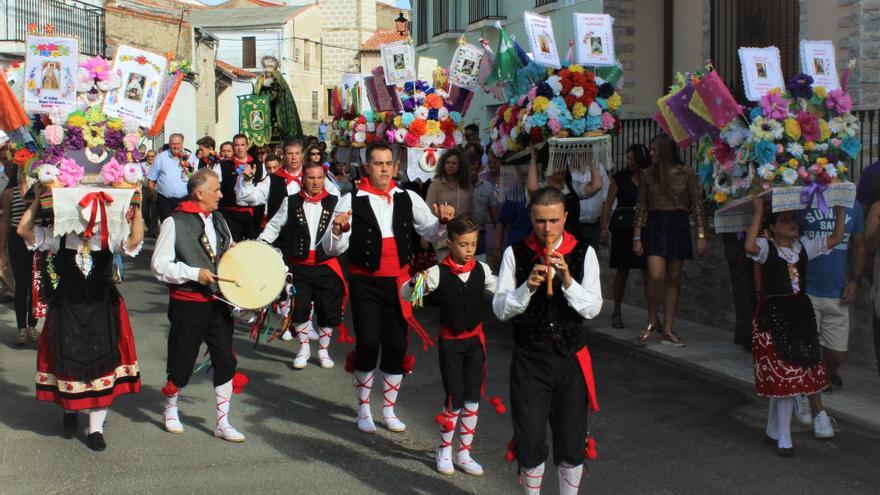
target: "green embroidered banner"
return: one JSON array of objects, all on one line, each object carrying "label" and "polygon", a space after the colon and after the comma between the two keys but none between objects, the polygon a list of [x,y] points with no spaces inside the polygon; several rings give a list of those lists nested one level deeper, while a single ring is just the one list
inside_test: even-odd
[{"label": "green embroidered banner", "polygon": [[252,95],[239,96],[239,132],[247,136],[249,144],[257,146],[262,146],[268,144],[271,138],[272,119],[270,108],[270,101],[268,95],[260,94],[250,94]]}]

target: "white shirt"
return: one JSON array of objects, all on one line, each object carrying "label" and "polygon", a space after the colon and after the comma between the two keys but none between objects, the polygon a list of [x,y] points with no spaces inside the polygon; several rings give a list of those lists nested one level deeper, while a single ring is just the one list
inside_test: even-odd
[{"label": "white shirt", "polygon": [[[526,282],[516,288],[516,263],[512,247],[508,247],[504,252],[499,272],[497,285],[493,302],[493,311],[500,320],[505,321],[524,312],[535,289],[530,289]],[[584,260],[583,277],[581,281],[573,280],[570,286],[562,289],[568,304],[585,319],[591,319],[599,314],[603,302],[599,272],[599,264],[594,249],[589,247]],[[561,238],[553,248],[557,248],[561,243]]]},{"label": "white shirt", "polygon": [[[256,184],[252,181],[245,181],[240,175],[236,187],[238,201],[245,202],[245,205],[258,205],[265,204],[268,199],[270,188],[270,178],[267,176],[260,182]],[[329,179],[325,179],[324,187],[329,193],[339,197],[340,192],[336,184]],[[300,184],[296,181],[291,181],[287,186],[287,190],[288,196],[298,193],[301,188]]]},{"label": "white shirt", "polygon": [[[433,265],[424,272],[426,276],[426,285],[424,290],[424,294],[428,294],[439,286],[440,271],[438,265]],[[482,267],[485,275],[484,290],[484,294],[494,294],[497,281],[496,276],[492,273],[491,269],[486,263],[478,262]],[[414,287],[410,286],[410,280],[401,285],[400,289],[400,293],[403,298],[408,300],[412,295]],[[466,272],[457,275],[460,280],[465,283],[468,281],[471,272]]]},{"label": "white shirt", "polygon": [[[790,264],[796,264],[799,260],[799,255],[802,245],[806,252],[808,259],[812,259],[830,252],[827,243],[827,238],[810,238],[806,236],[802,236],[801,238],[794,241],[791,247],[781,247],[773,243],[776,247],[780,257]],[[769,246],[768,239],[764,237],[760,237],[756,239],[756,245],[758,250],[755,255],[746,255],[750,258],[762,264],[766,262],[769,252]]]},{"label": "white shirt", "polygon": [[[417,193],[406,190],[412,202],[412,213],[415,229],[420,236],[424,237],[430,242],[435,242],[446,237],[446,227],[439,222],[423,199]],[[392,201],[388,202],[386,197],[377,195],[361,190],[356,191],[357,196],[368,196],[369,202],[377,221],[383,239],[394,237],[393,226],[394,195],[404,191],[396,186],[389,193],[392,197]],[[328,228],[326,233],[321,242],[325,252],[331,256],[337,256],[344,252],[348,249],[351,230],[338,236],[332,234],[332,228]],[[343,206],[340,200],[339,211],[346,211],[351,208],[351,193],[343,198],[348,198],[347,206]],[[352,227],[355,220],[353,215],[349,220]]]},{"label": "white shirt", "polygon": [[[580,200],[580,210],[579,223],[596,223],[600,218],[604,202],[607,196],[610,185],[610,181],[604,167],[600,165],[597,167],[602,178],[602,186],[601,190],[591,197]],[[583,191],[586,185],[591,182],[591,172],[589,168],[584,175],[582,175],[572,170],[572,184],[579,196],[583,196]]]},{"label": "white shirt", "polygon": [[[262,233],[258,236],[258,240],[266,242],[271,244],[276,240],[282,228],[286,225],[288,218],[288,198],[283,199],[278,211],[272,217],[265,227]],[[323,209],[321,203],[303,201],[303,208],[309,230],[309,251],[315,250],[318,241],[317,236],[317,231]],[[333,215],[334,217],[343,211],[347,211],[350,207],[350,200],[346,201],[340,199],[335,206]],[[327,230],[331,230],[332,224]],[[347,194],[344,198],[348,198]]]},{"label": "white shirt", "polygon": [[[159,281],[171,284],[182,284],[188,282],[198,282],[200,268],[191,266],[176,260],[175,244],[176,238],[176,229],[173,217],[168,217],[163,221],[151,261],[151,271]],[[212,215],[207,216],[200,214],[205,226],[205,233],[214,253],[218,253],[218,237],[212,221]]]},{"label": "white shirt", "polygon": [[[27,249],[32,250],[47,251],[55,253],[61,249],[62,236],[53,236],[53,229],[49,227],[34,226],[34,244],[26,243]],[[125,240],[117,237],[111,233],[108,238],[108,247],[110,252],[115,253],[122,252],[128,256],[133,257],[137,256],[142,248],[143,241],[132,249],[128,248]],[[64,237],[65,241],[64,248],[79,251],[85,246],[85,242],[77,235],[71,234]],[[88,241],[89,250],[94,251],[98,251],[102,249],[100,235],[97,231]]]}]

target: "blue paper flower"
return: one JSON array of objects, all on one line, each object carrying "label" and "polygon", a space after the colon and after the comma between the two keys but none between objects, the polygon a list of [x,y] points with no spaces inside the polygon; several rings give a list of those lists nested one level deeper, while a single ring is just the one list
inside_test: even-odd
[{"label": "blue paper flower", "polygon": [[369,122],[373,121],[373,111],[368,109],[363,111],[363,115],[365,118],[367,122]]},{"label": "blue paper flower", "polygon": [[463,117],[462,116],[460,112],[456,111],[451,111],[449,115],[457,127],[461,122]]},{"label": "blue paper flower", "polygon": [[756,118],[764,116],[762,108],[759,106],[755,106],[757,107],[752,108],[749,115],[751,121],[755,120]]},{"label": "blue paper flower", "polygon": [[438,120],[438,110],[436,109],[430,109],[428,113],[428,120]]},{"label": "blue paper flower", "polygon": [[586,118],[578,118],[580,119],[575,119],[571,121],[570,127],[572,134],[577,135],[582,135],[586,130]]},{"label": "blue paper flower", "polygon": [[554,93],[550,85],[545,82],[543,82],[537,85],[537,89],[536,96],[543,96],[551,100],[554,96]]},{"label": "blue paper flower", "polygon": [[586,118],[586,130],[591,131],[596,130],[600,128],[602,122],[601,115],[588,115]]},{"label": "blue paper flower", "polygon": [[775,158],[777,148],[775,143],[768,141],[758,141],[754,147],[754,152],[756,160],[760,165],[763,165],[772,162]]},{"label": "blue paper flower", "polygon": [[530,120],[532,127],[542,127],[546,125],[548,118],[546,114],[542,112],[534,114],[530,117]]},{"label": "blue paper flower", "polygon": [[415,118],[414,114],[409,112],[407,112],[402,114],[401,118],[401,122],[403,125],[403,127],[408,128]]},{"label": "blue paper flower", "polygon": [[603,98],[596,98],[594,101],[604,110],[608,110],[609,108],[608,109],[607,99]]},{"label": "blue paper flower", "polygon": [[846,137],[842,142],[840,148],[843,151],[852,158],[856,159],[862,147],[860,140],[854,137]]}]

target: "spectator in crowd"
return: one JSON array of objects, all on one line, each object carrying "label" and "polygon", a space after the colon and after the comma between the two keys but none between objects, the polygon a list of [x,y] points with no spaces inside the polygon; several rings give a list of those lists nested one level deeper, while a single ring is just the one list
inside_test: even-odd
[{"label": "spectator in crowd", "polygon": [[333,171],[334,179],[338,186],[340,191],[340,195],[344,195],[353,191],[354,185],[350,176],[350,166],[346,163],[336,161],[333,166]]},{"label": "spectator in crowd", "polygon": [[145,224],[146,235],[153,237],[157,237],[159,229],[158,212],[156,208],[156,204],[157,194],[155,189],[149,189],[149,180],[148,178],[150,171],[154,164],[157,154],[155,150],[149,149],[143,155],[142,164],[144,168],[144,187],[142,188],[143,202],[142,213]]},{"label": "spectator in crowd", "polygon": [[174,133],[169,137],[168,150],[159,153],[153,165],[147,175],[149,182],[148,188],[157,193],[156,206],[161,224],[187,195],[186,182],[197,164],[191,163],[190,152],[183,147],[184,136],[179,133]]},{"label": "spectator in crowd", "polygon": [[480,173],[482,166],[480,156],[467,152],[464,155],[469,167],[473,192],[473,204],[472,209],[478,230],[478,243],[476,249],[476,255],[485,254],[492,251],[487,250],[487,225],[493,225],[497,223],[498,213],[498,205],[495,185],[482,177]]},{"label": "spectator in crowd", "polygon": [[472,123],[465,126],[464,131],[464,143],[472,143],[480,145],[480,127],[476,124]]},{"label": "spectator in crowd", "polygon": [[865,249],[869,256],[873,256],[873,283],[872,288],[873,310],[873,333],[876,365],[879,374],[880,372],[880,193],[880,188],[875,188],[873,193],[870,199],[872,200],[866,221],[865,234]]},{"label": "spectator in crowd", "polygon": [[221,161],[228,160],[232,160],[234,153],[234,149],[232,141],[223,142],[220,146],[219,151],[219,157]]},{"label": "spectator in crowd", "polygon": [[37,341],[40,332],[36,329],[37,320],[34,314],[31,293],[33,272],[32,267],[33,254],[28,248],[24,240],[16,231],[22,216],[29,206],[24,199],[28,189],[24,174],[19,174],[17,165],[8,162],[3,169],[8,179],[6,188],[2,191],[2,205],[3,215],[0,219],[0,273],[11,268],[15,284],[14,305],[18,333],[15,341],[19,345]]},{"label": "spectator in crowd", "polygon": [[209,136],[205,136],[196,141],[200,153],[198,165],[198,169],[209,168],[219,175],[221,171],[220,168],[218,155],[215,149],[215,140]]},{"label": "spectator in crowd", "polygon": [[307,162],[312,162],[322,164],[326,161],[326,156],[318,144],[314,144],[307,146],[305,154],[305,158]]},{"label": "spectator in crowd", "polygon": [[616,270],[613,285],[613,298],[612,327],[619,329],[624,327],[621,311],[621,307],[630,269],[640,269],[646,292],[648,283],[647,272],[647,264],[644,256],[636,255],[633,250],[633,231],[634,211],[637,200],[638,188],[643,176],[642,171],[650,165],[647,147],[642,144],[633,144],[628,149],[626,155],[626,168],[614,175],[610,182],[608,194],[603,207],[599,240],[603,246],[608,246],[610,233],[610,267]]},{"label": "spectator in crowd", "polygon": [[436,168],[436,176],[427,190],[426,204],[433,205],[449,204],[455,209],[456,215],[468,216],[472,215],[473,211],[471,180],[467,163],[462,152],[454,148],[446,151],[440,159]]},{"label": "spectator in crowd", "polygon": [[679,157],[675,143],[666,134],[659,134],[650,143],[651,166],[643,176],[639,184],[635,214],[633,243],[635,255],[647,255],[649,275],[648,304],[648,321],[646,327],[638,336],[638,343],[644,346],[660,326],[658,316],[662,287],[666,284],[665,305],[665,324],[662,331],[661,344],[684,348],[685,342],[675,331],[674,326],[684,260],[692,258],[692,249],[689,216],[694,215],[697,232],[698,254],[703,255],[706,250],[706,223],[701,187],[696,172],[685,166]]},{"label": "spectator in crowd", "polygon": [[327,137],[328,123],[322,118],[318,127],[318,138],[320,142],[325,142]]}]

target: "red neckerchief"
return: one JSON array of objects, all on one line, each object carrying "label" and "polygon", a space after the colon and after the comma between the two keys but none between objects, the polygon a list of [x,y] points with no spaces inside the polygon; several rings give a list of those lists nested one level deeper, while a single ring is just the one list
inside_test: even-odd
[{"label": "red neckerchief", "polygon": [[194,201],[190,200],[181,201],[175,210],[187,213],[195,214],[199,214],[208,218],[211,214],[211,212],[203,209]]},{"label": "red neckerchief", "polygon": [[469,273],[475,267],[477,262],[475,258],[471,258],[466,264],[460,265],[452,259],[451,254],[447,254],[447,256],[442,260],[441,264],[448,267],[453,275],[459,275],[465,273]]},{"label": "red neckerchief", "polygon": [[247,155],[246,159],[242,160],[241,160],[234,156],[232,158],[233,163],[237,166],[242,165],[248,164],[252,162],[253,162],[253,158],[249,155]]},{"label": "red neckerchief", "polygon": [[392,202],[392,198],[391,191],[396,187],[396,183],[393,179],[391,180],[387,191],[381,191],[372,185],[368,177],[364,177],[358,185],[358,189],[368,193],[383,197],[390,203]]},{"label": "red neckerchief", "polygon": [[323,188],[321,192],[314,196],[309,196],[302,188],[298,193],[298,194],[304,201],[312,203],[320,203],[323,199],[329,195],[328,191]]},{"label": "red neckerchief", "polygon": [[[526,246],[536,253],[534,259],[546,256],[548,247],[541,242],[536,234],[532,232],[529,237],[524,240]],[[552,251],[564,256],[570,253],[577,244],[577,240],[570,234],[566,231],[563,230],[562,241],[559,247]]]},{"label": "red neckerchief", "polygon": [[301,184],[301,180],[299,175],[295,175],[288,172],[285,167],[279,167],[274,173],[274,175],[278,176],[284,179],[285,185],[289,185],[292,182],[296,182]]}]

